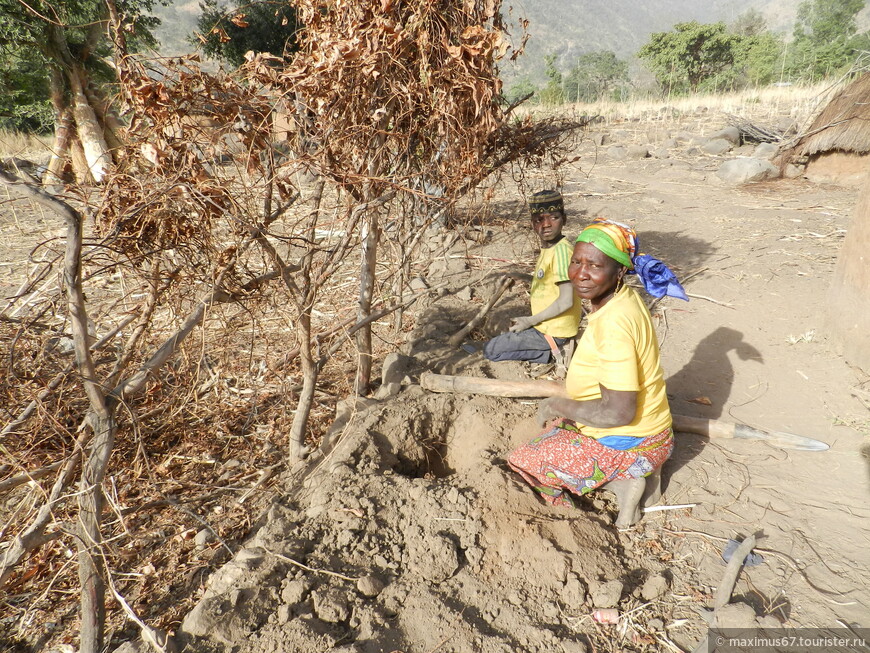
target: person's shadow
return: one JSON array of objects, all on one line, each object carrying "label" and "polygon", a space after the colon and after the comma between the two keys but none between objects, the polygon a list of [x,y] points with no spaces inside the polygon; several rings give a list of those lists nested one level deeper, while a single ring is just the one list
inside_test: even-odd
[{"label": "person's shadow", "polygon": [[[740,360],[764,361],[761,353],[752,345],[744,341],[742,332],[724,326],[718,328],[699,342],[690,361],[681,369],[669,377],[666,382],[671,411],[675,413],[718,420],[730,395],[734,379],[734,369],[728,355],[733,350]],[[676,438],[673,454],[664,468],[663,480],[698,455],[705,445],[706,439],[694,437]]]}]

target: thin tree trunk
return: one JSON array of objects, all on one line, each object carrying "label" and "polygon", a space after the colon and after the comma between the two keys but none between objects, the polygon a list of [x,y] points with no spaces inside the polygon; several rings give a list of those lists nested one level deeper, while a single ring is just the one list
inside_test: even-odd
[{"label": "thin tree trunk", "polygon": [[[304,451],[304,440],[313,403],[321,363],[315,360],[312,344],[312,312],[317,294],[318,287],[311,283],[313,259],[311,251],[303,259],[300,274],[300,282],[298,286],[305,289],[299,308],[298,327],[299,352],[303,377],[303,383],[292,424],[289,439],[289,461],[291,466],[302,459]],[[313,243],[325,184],[321,178],[315,186],[311,199],[312,209],[309,214],[307,235],[308,241]],[[289,283],[287,288],[292,292],[293,288]]]},{"label": "thin tree trunk", "polygon": [[[403,295],[406,282],[410,272],[409,260],[406,254],[406,244],[403,238],[403,234],[408,233],[410,226],[413,222],[413,218],[409,214],[408,209],[403,209],[400,214],[399,221],[396,228],[397,234],[395,251],[398,253],[398,264],[396,274],[393,283],[393,294],[399,302]],[[393,316],[393,322],[392,326],[394,334],[398,334],[401,332],[403,317],[403,309],[399,308]]]},{"label": "thin tree trunk", "polygon": [[50,79],[51,99],[55,113],[55,135],[52,153],[43,182],[43,186],[61,185],[63,182],[64,170],[69,160],[70,144],[73,136],[74,128],[71,109],[66,104],[63,77],[59,70],[52,68]]},{"label": "thin tree trunk", "polygon": [[303,384],[292,423],[289,439],[289,461],[291,465],[303,459],[304,449],[304,440],[308,422],[314,398],[319,368],[312,354],[311,341],[311,312],[312,304],[308,304],[303,310],[298,319],[297,326],[300,345],[300,359],[303,377]]},{"label": "thin tree trunk", "polygon": [[82,474],[79,495],[79,524],[78,557],[81,588],[81,618],[80,653],[102,653],[105,623],[105,582],[103,578],[102,545],[100,529],[103,503],[102,483],[114,443],[115,429],[114,417],[106,402],[105,392],[97,381],[94,363],[90,351],[89,333],[84,291],[82,285],[82,257],[83,227],[81,214],[64,202],[51,198],[58,213],[63,216],[67,224],[67,237],[64,262],[64,285],[66,290],[70,324],[73,338],[76,364],[90,407],[88,422],[94,433],[94,438],[82,463]]},{"label": "thin tree trunk", "polygon": [[112,166],[112,160],[104,136],[102,128],[93,109],[89,103],[84,91],[85,77],[83,69],[70,68],[67,72],[73,98],[73,114],[75,119],[77,133],[81,143],[89,173],[97,183],[101,182]]},{"label": "thin tree trunk", "polygon": [[[393,291],[396,298],[400,300],[403,294],[405,284],[407,275],[407,262],[403,251],[402,256],[402,260],[400,264]],[[403,317],[403,310],[400,306],[396,311],[393,318],[393,330],[396,335],[401,332]]]},{"label": "thin tree trunk", "polygon": [[95,436],[82,471],[79,499],[79,524],[78,555],[81,596],[80,653],[99,653],[103,651],[106,612],[105,607],[106,582],[103,576],[105,565],[102,552],[101,523],[104,501],[102,484],[114,444],[116,427],[115,421],[111,413],[101,416],[93,415],[92,419]]},{"label": "thin tree trunk", "polygon": [[71,164],[75,179],[78,184],[90,184],[94,181],[89,169],[88,162],[80,139],[74,128],[69,149]]},{"label": "thin tree trunk", "polygon": [[[370,313],[375,282],[377,253],[377,246],[379,235],[378,215],[373,211],[369,213],[367,231],[363,236],[361,269],[360,276],[360,292],[358,304],[358,321],[364,320]],[[365,396],[369,391],[373,361],[371,325],[367,325],[358,331],[356,337],[356,345],[358,353],[358,364],[355,385],[355,393],[359,396]]]},{"label": "thin tree trunk", "polygon": [[105,141],[109,149],[109,153],[113,161],[117,160],[113,153],[123,147],[123,142],[121,135],[124,126],[115,113],[106,97],[98,90],[89,87],[85,87],[84,92],[88,102],[94,111],[98,122],[101,127]]}]

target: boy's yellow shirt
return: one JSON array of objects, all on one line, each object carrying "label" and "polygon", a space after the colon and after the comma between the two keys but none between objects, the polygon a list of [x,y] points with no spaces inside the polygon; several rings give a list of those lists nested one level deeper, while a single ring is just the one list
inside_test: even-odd
[{"label": "boy's yellow shirt", "polygon": [[[560,295],[558,283],[568,282],[568,267],[574,248],[568,239],[564,237],[552,247],[542,249],[536,264],[530,291],[532,316],[551,305]],[[547,335],[560,338],[570,338],[576,336],[582,311],[580,299],[574,294],[574,299],[572,307],[560,315],[535,325],[535,329]]]}]

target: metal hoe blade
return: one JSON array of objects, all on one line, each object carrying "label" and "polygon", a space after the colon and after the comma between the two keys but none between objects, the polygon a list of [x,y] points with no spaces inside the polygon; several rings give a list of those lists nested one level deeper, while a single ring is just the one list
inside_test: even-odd
[{"label": "metal hoe blade", "polygon": [[756,439],[765,441],[773,445],[795,450],[812,451],[824,451],[829,449],[829,445],[819,440],[814,439],[785,432],[769,432],[742,425],[735,425],[734,430],[734,437],[741,439]]}]

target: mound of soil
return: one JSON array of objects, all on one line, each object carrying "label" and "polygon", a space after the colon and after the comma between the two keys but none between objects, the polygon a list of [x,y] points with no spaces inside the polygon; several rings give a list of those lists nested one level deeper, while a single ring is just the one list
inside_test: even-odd
[{"label": "mound of soil", "polygon": [[520,433],[532,428],[528,407],[504,399],[431,395],[412,385],[393,400],[365,408],[352,419],[329,457],[306,476],[292,502],[273,505],[264,527],[211,582],[206,595],[184,624],[185,632],[240,651],[350,651],[471,650],[484,652],[584,650],[578,634],[596,632],[587,616],[594,607],[635,606],[641,586],[654,574],[622,544],[601,499],[573,516],[550,511],[508,471],[501,457]]}]

